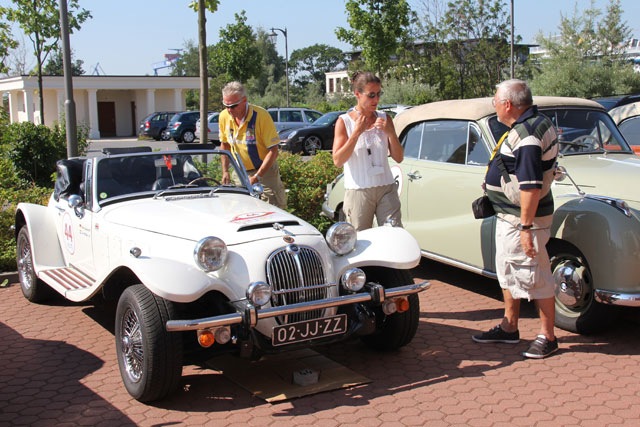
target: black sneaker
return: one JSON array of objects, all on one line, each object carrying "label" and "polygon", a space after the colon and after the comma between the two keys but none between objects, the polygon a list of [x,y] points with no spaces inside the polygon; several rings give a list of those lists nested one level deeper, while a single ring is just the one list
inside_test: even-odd
[{"label": "black sneaker", "polygon": [[519,343],[519,331],[517,330],[514,332],[506,332],[502,329],[500,325],[498,325],[486,332],[480,333],[482,334],[472,336],[472,338],[475,342],[482,343],[504,343],[515,344]]},{"label": "black sneaker", "polygon": [[538,335],[536,339],[532,342],[527,351],[523,352],[522,355],[527,358],[540,359],[544,358],[550,355],[558,350],[558,344],[557,339],[553,341],[549,341],[544,335]]}]

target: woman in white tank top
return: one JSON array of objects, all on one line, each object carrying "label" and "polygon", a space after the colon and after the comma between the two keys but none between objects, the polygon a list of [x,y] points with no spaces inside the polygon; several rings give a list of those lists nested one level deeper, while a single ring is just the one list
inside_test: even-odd
[{"label": "woman in white tank top", "polygon": [[351,222],[358,231],[372,227],[374,215],[379,225],[383,225],[387,220],[401,227],[400,203],[394,179],[387,160],[389,154],[399,164],[403,159],[403,150],[399,142],[392,120],[383,112],[377,111],[377,106],[382,93],[380,79],[370,72],[355,72],[352,81],[353,90],[358,104],[342,116],[336,123],[333,147],[333,158],[335,166],[344,167],[345,198],[343,208],[347,221]]}]

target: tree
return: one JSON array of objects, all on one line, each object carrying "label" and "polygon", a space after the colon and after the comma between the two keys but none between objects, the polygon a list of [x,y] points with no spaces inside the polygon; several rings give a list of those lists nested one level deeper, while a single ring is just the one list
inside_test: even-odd
[{"label": "tree", "polygon": [[[489,95],[493,92],[495,84],[504,79],[510,62],[510,47],[508,41],[510,37],[509,13],[504,10],[504,3],[500,0],[457,0],[448,2],[445,7],[442,1],[423,2],[425,13],[421,20],[417,38],[423,41],[412,57],[416,60],[413,69],[418,70],[412,77],[438,90],[440,99],[479,97]],[[515,40],[520,41],[519,35]]]},{"label": "tree", "polygon": [[[59,9],[57,0],[12,0],[16,8],[5,8],[7,19],[18,24],[31,41],[36,59],[36,71],[38,78],[38,86],[41,124],[44,124],[44,101],[42,96],[43,90],[43,65],[49,53],[57,47],[61,34]],[[68,0],[69,26],[69,33],[80,29],[82,23],[91,17],[90,11],[79,8],[78,0]]]},{"label": "tree", "polygon": [[316,44],[311,46],[300,49],[294,50],[290,57],[290,67],[296,75],[296,83],[303,88],[310,84],[317,83],[324,93],[325,87],[325,72],[336,70],[339,66],[343,68],[346,66],[344,56],[341,50],[324,44]]},{"label": "tree", "polygon": [[407,29],[411,22],[412,12],[406,0],[347,0],[345,6],[351,30],[340,27],[336,30],[337,39],[349,43],[355,48],[361,48],[365,66],[379,75],[387,69],[392,57],[408,36]]},{"label": "tree", "polygon": [[11,49],[15,49],[18,45],[17,41],[11,37],[11,34],[9,26],[4,20],[4,16],[6,15],[6,9],[0,6],[0,73],[8,72],[9,68],[6,63],[6,59]]},{"label": "tree", "polygon": [[[61,50],[57,47],[51,55],[51,57],[43,69],[43,74],[45,75],[64,76],[63,61],[63,55]],[[85,74],[83,67],[84,61],[80,60],[76,60],[71,62],[72,74],[74,76],[79,76]],[[73,52],[71,52],[71,56],[73,57]]]},{"label": "tree", "polygon": [[622,21],[619,0],[611,0],[604,18],[600,19],[602,12],[595,8],[593,0],[590,7],[581,13],[575,8],[572,16],[561,16],[558,36],[548,37],[538,34],[537,41],[546,53],[544,57],[537,59],[537,68],[531,83],[534,93],[545,95],[589,97],[631,93],[640,89],[640,76],[633,72],[632,65],[622,58],[623,43],[631,37],[626,23]]},{"label": "tree", "polygon": [[[198,0],[190,2],[190,7],[196,10],[198,14],[198,25],[199,43],[198,48],[200,84],[200,119],[203,124],[207,122],[208,112],[208,93],[209,89],[208,82],[208,60],[206,40],[206,10],[213,12],[217,11],[219,0]],[[207,127],[205,124],[201,129],[200,141],[204,144],[207,140]]]},{"label": "tree", "polygon": [[261,53],[256,45],[256,36],[251,27],[246,24],[246,14],[244,10],[239,14],[235,14],[235,23],[229,24],[225,27],[220,29],[219,34],[220,41],[212,48],[211,63],[214,73],[226,74],[230,80],[237,80],[245,83],[249,78],[257,76],[260,72],[262,58]]}]

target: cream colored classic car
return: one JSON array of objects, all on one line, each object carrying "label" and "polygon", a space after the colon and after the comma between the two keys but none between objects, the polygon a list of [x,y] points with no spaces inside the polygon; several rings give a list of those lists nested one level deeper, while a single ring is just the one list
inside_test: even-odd
[{"label": "cream colored classic car", "polygon": [[[556,286],[556,323],[558,327],[575,332],[590,333],[606,326],[613,317],[615,305],[640,307],[640,186],[640,157],[635,155],[604,108],[596,102],[576,98],[534,97],[534,102],[556,125],[559,135],[559,180],[553,186],[555,209],[551,240],[548,244]],[[470,203],[482,194],[481,185],[491,151],[507,127],[498,122],[490,98],[436,102],[412,108],[393,120],[404,148],[405,160],[400,164],[390,161],[397,180],[402,206],[402,220],[405,227],[419,242],[423,256],[489,277],[495,277],[494,217],[478,220],[473,217]],[[340,219],[344,191],[342,181],[339,176],[328,188],[322,213],[335,220]]]},{"label": "cream colored classic car", "polygon": [[[132,153],[119,154],[113,149],[99,156],[67,159],[58,162],[56,186],[47,206],[19,203],[16,215],[17,260],[21,287],[25,297],[34,302],[43,301],[57,293],[72,301],[86,301],[98,295],[116,301],[115,346],[122,379],[128,392],[139,401],[159,400],[178,387],[184,362],[230,353],[249,358],[268,353],[358,338],[374,349],[396,349],[409,343],[417,330],[420,312],[417,294],[428,287],[428,282],[414,283],[408,271],[420,262],[420,251],[416,240],[402,228],[382,227],[358,235],[350,224],[338,223],[324,236],[308,223],[261,200],[262,185],[250,185],[246,172],[226,150],[141,151],[135,146]],[[222,163],[226,161],[239,184],[222,183]]]}]

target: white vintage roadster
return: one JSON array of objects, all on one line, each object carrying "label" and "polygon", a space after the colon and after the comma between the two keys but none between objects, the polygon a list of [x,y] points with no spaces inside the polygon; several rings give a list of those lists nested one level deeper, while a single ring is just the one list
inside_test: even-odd
[{"label": "white vintage roadster", "polygon": [[[261,185],[250,186],[246,172],[227,151],[195,149],[185,145],[188,150],[153,152],[146,147],[106,151],[98,156],[59,160],[55,189],[47,206],[19,203],[16,214],[17,259],[21,289],[28,300],[39,303],[58,293],[72,301],[86,301],[100,294],[107,299],[118,300],[115,323],[115,345],[122,379],[130,395],[144,402],[163,398],[178,386],[184,362],[229,352],[245,357],[358,337],[375,349],[396,349],[411,342],[419,323],[418,293],[428,288],[429,282],[414,283],[408,271],[420,262],[420,249],[415,239],[404,229],[387,226],[356,233],[349,223],[335,223],[325,236],[308,223],[261,200]],[[221,183],[221,160],[226,159],[239,185]]]}]

